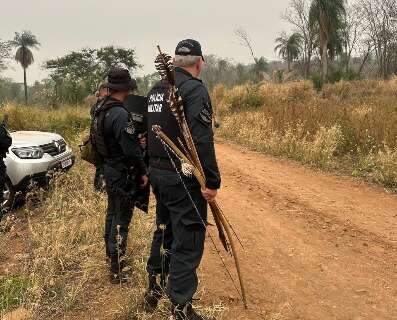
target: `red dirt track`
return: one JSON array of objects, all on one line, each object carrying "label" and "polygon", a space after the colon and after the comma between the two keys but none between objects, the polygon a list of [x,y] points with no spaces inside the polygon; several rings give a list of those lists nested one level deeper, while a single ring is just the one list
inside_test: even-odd
[{"label": "red dirt track", "polygon": [[[224,319],[336,319],[340,320],[383,319],[397,319],[397,197],[381,189],[353,179],[317,172],[288,161],[267,157],[220,141],[217,145],[217,154],[223,178],[223,187],[217,199],[245,245],[245,254],[240,248],[240,256],[248,294],[249,310],[244,310],[236,292],[209,240],[202,267],[201,278],[208,302],[215,302],[220,298],[230,308]],[[232,260],[227,258],[229,270],[235,270]]]}]

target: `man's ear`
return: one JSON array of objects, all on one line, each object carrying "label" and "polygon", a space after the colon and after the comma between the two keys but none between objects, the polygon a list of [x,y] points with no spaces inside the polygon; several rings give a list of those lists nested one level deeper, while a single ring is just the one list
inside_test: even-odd
[{"label": "man's ear", "polygon": [[203,63],[201,59],[199,60],[198,60],[196,64],[196,69],[199,76],[202,70],[202,67]]}]

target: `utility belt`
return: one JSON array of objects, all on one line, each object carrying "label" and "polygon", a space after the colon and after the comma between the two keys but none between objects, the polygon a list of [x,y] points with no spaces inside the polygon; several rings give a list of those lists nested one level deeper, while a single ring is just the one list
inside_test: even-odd
[{"label": "utility belt", "polygon": [[175,171],[175,169],[170,160],[166,158],[152,157],[149,160],[149,165],[157,169],[172,171]]},{"label": "utility belt", "polygon": [[121,164],[119,163],[125,164],[126,160],[124,156],[122,155],[111,156],[107,157],[100,155],[102,163],[107,164],[113,165],[116,164]]}]

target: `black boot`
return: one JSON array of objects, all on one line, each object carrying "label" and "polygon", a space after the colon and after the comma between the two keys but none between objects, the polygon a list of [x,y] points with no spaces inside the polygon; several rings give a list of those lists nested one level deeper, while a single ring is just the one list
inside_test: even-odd
[{"label": "black boot", "polygon": [[172,306],[172,311],[173,319],[176,320],[215,320],[215,318],[211,317],[206,317],[198,314],[193,308],[191,303],[189,303],[183,306]]},{"label": "black boot", "polygon": [[112,284],[118,284],[127,282],[129,278],[128,276],[128,272],[124,272],[125,266],[125,264],[123,259],[118,260],[117,257],[112,256],[111,258],[110,256],[110,274],[111,272],[110,280]]},{"label": "black boot", "polygon": [[164,289],[164,282],[165,281],[161,280],[161,284],[160,286],[157,282],[157,276],[155,275],[149,275],[149,285],[148,289],[145,294],[144,299],[144,306],[145,312],[149,313],[153,313],[156,309],[158,305],[160,299],[162,298]]}]

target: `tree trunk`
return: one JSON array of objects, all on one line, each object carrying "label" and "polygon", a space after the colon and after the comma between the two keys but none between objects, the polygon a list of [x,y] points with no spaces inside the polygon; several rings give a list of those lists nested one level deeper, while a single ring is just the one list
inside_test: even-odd
[{"label": "tree trunk", "polygon": [[304,67],[305,79],[308,79],[310,77],[311,67],[311,55],[308,53],[307,52],[304,63]]},{"label": "tree trunk", "polygon": [[328,56],[327,51],[328,45],[327,41],[324,40],[322,44],[322,79],[324,83],[326,82],[328,74]]},{"label": "tree trunk", "polygon": [[24,72],[24,87],[25,101],[25,105],[29,104],[28,103],[28,92],[27,83],[26,68],[23,68]]},{"label": "tree trunk", "polygon": [[346,75],[348,75],[350,67],[350,57],[345,58],[347,59],[346,64],[346,71],[345,69]]},{"label": "tree trunk", "polygon": [[309,78],[311,73],[311,55],[309,55],[307,59],[307,65],[306,69],[307,77],[305,78]]},{"label": "tree trunk", "polygon": [[288,51],[287,57],[288,71],[289,73],[291,70],[291,61],[290,54]]},{"label": "tree trunk", "polygon": [[361,77],[362,72],[367,61],[367,60],[369,57],[371,50],[371,49],[372,48],[368,47],[367,53],[364,55],[363,60],[360,66],[358,73],[359,77]]}]

